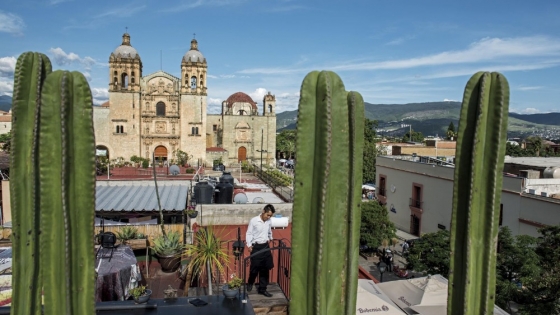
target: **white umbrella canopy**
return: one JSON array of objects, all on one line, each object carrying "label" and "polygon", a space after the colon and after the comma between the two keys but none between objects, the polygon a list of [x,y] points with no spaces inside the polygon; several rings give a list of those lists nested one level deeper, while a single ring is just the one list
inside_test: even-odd
[{"label": "white umbrella canopy", "polygon": [[409,314],[417,314],[409,307],[416,305],[423,304],[434,305],[447,303],[447,279],[440,275],[433,275],[430,276],[405,280],[393,281],[378,284],[379,288],[389,296],[393,302]]},{"label": "white umbrella canopy", "polygon": [[[382,283],[378,285],[392,300],[408,314],[435,315],[447,315],[447,306],[448,280],[444,277],[440,275],[432,275],[430,276]],[[510,315],[495,305],[494,310],[494,315]]]},{"label": "white umbrella canopy", "polygon": [[370,190],[374,190],[375,192],[376,188],[374,186],[368,185],[363,184],[362,187],[362,189]]},{"label": "white umbrella canopy", "polygon": [[357,301],[356,306],[356,314],[367,314],[380,312],[385,315],[403,315],[407,314],[399,309],[384,292],[380,290],[378,286],[371,280],[359,279],[358,282]]},{"label": "white umbrella canopy", "polygon": [[[436,305],[421,305],[411,306],[410,308],[416,312],[420,315],[447,315],[447,304],[440,304]],[[493,313],[495,315],[510,315],[502,309],[495,305]]]}]

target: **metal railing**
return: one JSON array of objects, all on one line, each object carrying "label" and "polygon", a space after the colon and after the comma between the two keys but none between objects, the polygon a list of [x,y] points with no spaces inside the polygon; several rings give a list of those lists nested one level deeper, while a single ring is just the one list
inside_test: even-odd
[{"label": "metal railing", "polygon": [[420,200],[415,199],[411,198],[410,199],[409,205],[413,207],[421,209],[422,207],[423,202]]},{"label": "metal railing", "polygon": [[279,184],[279,181],[274,178],[265,172],[267,170],[261,170],[257,165],[253,165],[254,169],[254,175],[258,177],[265,183],[275,191],[285,202],[293,202],[293,188],[284,186]]}]

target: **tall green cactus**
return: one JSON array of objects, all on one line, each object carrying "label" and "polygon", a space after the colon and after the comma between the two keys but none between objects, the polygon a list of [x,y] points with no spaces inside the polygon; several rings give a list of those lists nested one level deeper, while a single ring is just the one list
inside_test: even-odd
[{"label": "tall green cactus", "polygon": [[11,206],[13,217],[13,231],[12,235],[13,245],[13,292],[12,314],[40,314],[41,310],[40,253],[39,235],[40,227],[40,216],[38,196],[39,192],[37,187],[39,183],[38,164],[36,157],[38,143],[36,139],[37,129],[36,121],[39,111],[41,89],[46,76],[53,70],[50,60],[43,54],[27,52],[18,57],[14,77],[12,140],[11,163],[10,173],[12,180],[10,185],[11,195]]},{"label": "tall green cactus", "polygon": [[509,86],[505,77],[499,73],[478,72],[470,78],[465,88],[459,124],[453,199],[453,210],[451,236],[451,259],[448,314],[459,315],[492,314],[495,301],[495,290],[496,250],[498,231],[499,209],[503,177],[502,173],[505,153],[509,99]]},{"label": "tall green cactus", "polygon": [[306,75],[301,87],[297,129],[295,193],[293,208],[291,288],[290,314],[299,315],[322,314],[355,314],[357,283],[361,193],[364,134],[364,104],[360,93],[346,91],[342,81],[335,73],[327,71],[315,72]]},{"label": "tall green cactus", "polygon": [[[36,102],[14,102],[14,143],[12,159],[13,166],[19,163],[33,165],[32,177],[20,172],[12,173],[12,207],[14,215],[14,252],[32,243],[36,249],[32,252],[25,252],[14,258],[14,291],[27,290],[35,303],[31,305],[19,295],[14,295],[12,314],[41,314],[41,292],[44,291],[44,314],[94,314],[94,251],[93,246],[95,202],[95,146],[92,116],[93,112],[91,92],[84,76],[78,72],[56,71],[40,79],[30,75],[16,73],[15,90],[20,90],[21,82],[42,80],[33,96]],[[41,269],[41,277],[37,274],[30,285],[20,280],[30,276],[25,274],[30,261]],[[33,65],[28,56],[39,56],[50,64],[45,56],[26,52],[18,60],[17,69],[24,69]],[[33,192],[33,205],[22,205],[18,198],[28,190]],[[31,235],[40,231],[39,235],[25,245],[21,240],[22,233]],[[27,229],[21,229],[29,218],[35,218],[35,224]],[[23,139],[26,130],[35,130],[31,139]],[[32,120],[23,114],[32,111],[38,112]]]}]

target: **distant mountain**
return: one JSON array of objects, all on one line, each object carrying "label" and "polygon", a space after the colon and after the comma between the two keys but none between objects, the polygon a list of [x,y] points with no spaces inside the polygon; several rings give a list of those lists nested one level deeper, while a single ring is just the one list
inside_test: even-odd
[{"label": "distant mountain", "polygon": [[6,112],[10,110],[12,102],[12,97],[11,97],[7,95],[0,95],[0,110],[6,111]]},{"label": "distant mountain", "polygon": [[509,113],[509,116],[512,117],[522,120],[538,124],[553,125],[560,125],[560,113],[554,113],[532,114],[527,114]]},{"label": "distant mountain", "polygon": [[[425,135],[444,135],[451,121],[457,128],[460,114],[461,102],[428,102],[426,103],[394,104],[375,104],[365,103],[365,114],[367,118],[378,121],[380,132],[386,135],[400,136],[410,129],[409,124],[414,130],[422,132]],[[533,133],[537,130],[544,130],[553,128],[560,125],[560,113],[536,114],[523,115],[523,114],[510,113],[509,118],[508,133],[516,136],[528,133]],[[297,110],[284,112],[277,114],[277,130],[290,129],[295,129],[297,120]]]}]

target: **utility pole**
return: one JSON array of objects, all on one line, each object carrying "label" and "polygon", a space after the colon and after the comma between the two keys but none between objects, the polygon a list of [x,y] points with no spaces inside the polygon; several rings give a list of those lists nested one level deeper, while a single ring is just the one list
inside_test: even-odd
[{"label": "utility pole", "polygon": [[411,124],[408,126],[410,127],[409,134],[409,141],[412,142],[412,133]]},{"label": "utility pole", "polygon": [[260,169],[261,177],[264,175],[262,175],[263,157],[263,152],[267,152],[268,154],[268,151],[263,149],[264,135],[264,127],[261,127],[261,150],[257,150],[258,153],[259,151],[261,155],[260,160]]}]

